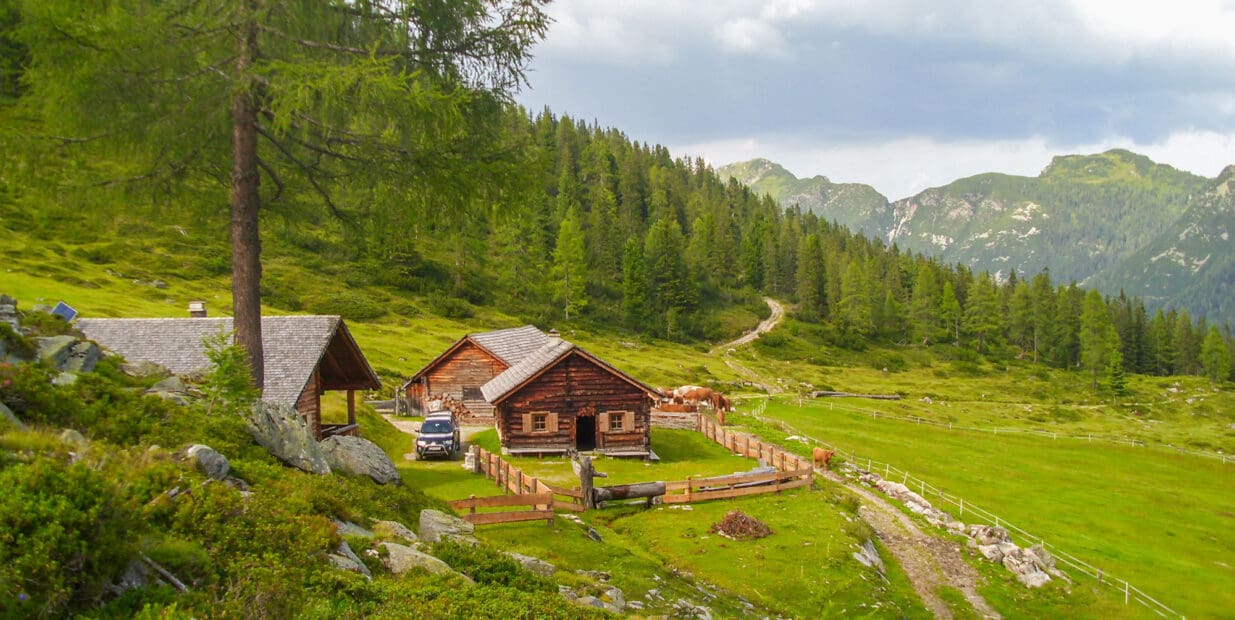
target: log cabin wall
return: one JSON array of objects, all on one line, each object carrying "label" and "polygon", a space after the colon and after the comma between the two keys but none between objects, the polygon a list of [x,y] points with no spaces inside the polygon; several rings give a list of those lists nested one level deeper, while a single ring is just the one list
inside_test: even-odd
[{"label": "log cabin wall", "polygon": [[321,395],[323,391],[321,387],[321,377],[320,368],[315,368],[309,378],[296,403],[295,408],[303,416],[310,425],[315,437],[321,439]]},{"label": "log cabin wall", "polygon": [[494,414],[494,407],[484,399],[480,392],[480,387],[508,368],[506,364],[470,342],[466,342],[453,353],[441,361],[425,375],[426,384],[422,394],[422,410],[426,405],[428,400],[444,394],[463,402],[469,412],[466,417],[491,419]]},{"label": "log cabin wall", "polygon": [[[608,370],[573,352],[561,361],[502,402],[498,421],[505,448],[517,450],[574,448],[578,445],[576,417],[581,413],[596,416],[596,448],[604,450],[646,450],[650,445],[650,399],[646,392]],[[551,423],[543,432],[525,428],[531,416],[543,413],[556,416],[556,429]],[[609,418],[621,417],[622,431],[610,431]]]}]

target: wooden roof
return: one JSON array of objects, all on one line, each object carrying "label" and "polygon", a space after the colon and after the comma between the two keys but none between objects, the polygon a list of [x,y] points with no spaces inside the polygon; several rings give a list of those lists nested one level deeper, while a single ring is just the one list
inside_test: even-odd
[{"label": "wooden roof", "polygon": [[[321,367],[323,386],[325,390],[380,389],[380,381],[339,316],[262,316],[262,335],[264,359],[264,382],[262,399],[271,403],[294,405],[315,369]],[[131,361],[151,361],[166,367],[176,374],[187,374],[207,369],[210,365],[203,339],[221,332],[232,334],[232,318],[222,318],[85,319],[79,319],[75,325],[90,339]]]},{"label": "wooden roof", "polygon": [[620,379],[643,391],[655,399],[657,392],[652,388],[569,342],[559,339],[549,339],[548,343],[516,364],[494,378],[481,387],[482,394],[487,401],[495,406],[552,368],[573,353],[586,359]]},{"label": "wooden roof", "polygon": [[423,377],[465,344],[472,343],[510,368],[548,343],[548,336],[532,325],[526,325],[521,327],[504,329],[465,335],[432,360],[406,381],[400,389],[405,390],[407,386]]}]

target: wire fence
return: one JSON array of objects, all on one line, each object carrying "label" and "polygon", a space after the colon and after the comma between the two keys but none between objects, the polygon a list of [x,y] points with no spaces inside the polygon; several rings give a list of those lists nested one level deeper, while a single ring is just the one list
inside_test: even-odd
[{"label": "wire fence", "polygon": [[[929,425],[952,430],[972,431],[997,434],[1022,434],[1039,436],[1056,440],[1060,439],[1110,443],[1135,447],[1147,447],[1165,449],[1181,454],[1206,458],[1219,461],[1223,464],[1235,464],[1235,455],[1184,448],[1167,443],[1148,441],[1134,438],[1090,433],[1081,435],[1061,433],[1036,429],[1000,426],[970,426],[938,421],[914,416],[899,416],[875,410],[852,407],[828,401],[828,409],[864,415],[876,419],[882,419]],[[802,399],[798,398],[798,405],[802,406]]]},{"label": "wire fence", "polygon": [[846,465],[858,469],[882,475],[884,479],[897,480],[926,499],[934,501],[937,508],[941,502],[955,507],[962,522],[971,523],[975,520],[1003,528],[1018,535],[1024,541],[1040,545],[1051,553],[1058,563],[1117,590],[1124,595],[1124,604],[1134,601],[1163,617],[1186,617],[1124,579],[1113,576],[1038,536],[1019,527],[997,514],[965,500],[919,478],[906,471],[888,463],[861,456],[856,452],[807,435],[803,435],[781,420],[771,420],[764,416],[770,398],[765,398],[752,408],[751,415],[762,423],[778,428],[782,431],[824,447],[847,460]]}]

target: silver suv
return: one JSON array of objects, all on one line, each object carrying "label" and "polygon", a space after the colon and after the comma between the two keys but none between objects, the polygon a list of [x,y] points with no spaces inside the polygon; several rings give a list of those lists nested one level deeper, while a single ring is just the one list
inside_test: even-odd
[{"label": "silver suv", "polygon": [[451,411],[438,411],[427,414],[419,430],[416,442],[416,450],[417,458],[422,460],[432,456],[443,456],[448,459],[452,459],[462,451],[459,425],[457,419]]}]

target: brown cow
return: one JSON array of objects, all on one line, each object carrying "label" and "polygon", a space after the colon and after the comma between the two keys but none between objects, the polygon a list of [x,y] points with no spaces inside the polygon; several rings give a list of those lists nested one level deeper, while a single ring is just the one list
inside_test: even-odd
[{"label": "brown cow", "polygon": [[826,450],[820,447],[815,447],[813,450],[813,465],[816,467],[822,466],[825,471],[829,471],[829,463],[835,451],[830,450]]}]

